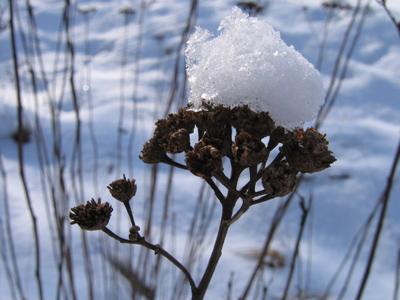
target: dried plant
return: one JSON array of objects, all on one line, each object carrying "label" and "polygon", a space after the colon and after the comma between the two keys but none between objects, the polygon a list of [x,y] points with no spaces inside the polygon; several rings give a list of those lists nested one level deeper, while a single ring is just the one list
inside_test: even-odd
[{"label": "dried plant", "polygon": [[[168,259],[184,273],[190,285],[193,299],[203,299],[218,263],[229,227],[253,206],[272,199],[290,194],[296,186],[296,175],[300,173],[312,173],[321,171],[327,168],[336,160],[328,148],[328,142],[324,135],[312,128],[305,130],[298,128],[293,131],[287,131],[281,127],[277,128],[267,112],[256,113],[245,106],[229,108],[204,102],[202,108],[197,111],[190,105],[157,121],[153,137],[144,146],[140,157],[143,162],[151,164],[162,163],[186,170],[205,180],[214,192],[221,205],[221,220],[213,250],[202,278],[196,285],[188,269],[159,245],[150,244],[140,233],[140,228],[135,222],[129,202],[136,193],[136,181],[124,178],[111,183],[108,187],[112,196],[124,204],[131,221],[131,226],[127,239],[120,237],[106,227],[112,210],[108,203],[102,204],[93,200],[85,206],[81,205],[73,208],[69,217],[83,229],[90,230],[99,229],[120,242],[141,245]],[[179,152],[185,155],[184,165],[173,159]],[[198,142],[191,146],[191,135],[197,131]],[[279,146],[279,150],[273,160],[269,157],[272,150]],[[247,178],[248,182],[240,187],[238,183],[240,178]],[[224,172],[225,163],[230,163],[230,175]],[[242,202],[240,209],[233,211],[238,200]],[[218,187],[218,183],[226,188],[226,194]]]}]

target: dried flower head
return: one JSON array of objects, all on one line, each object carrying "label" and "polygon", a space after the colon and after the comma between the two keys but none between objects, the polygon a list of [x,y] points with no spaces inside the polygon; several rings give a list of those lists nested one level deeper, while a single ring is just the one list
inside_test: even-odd
[{"label": "dried flower head", "polygon": [[161,162],[165,158],[166,154],[165,150],[164,149],[159,143],[157,138],[155,137],[154,137],[145,143],[142,150],[142,155],[138,157],[144,162],[149,164],[153,164]]},{"label": "dried flower head", "polygon": [[245,105],[246,106],[236,107],[231,110],[231,116],[230,120],[232,125],[236,128],[238,132],[243,131],[250,133],[253,137],[261,139],[271,134],[275,128],[275,124],[273,120],[269,115],[268,112],[255,112]]},{"label": "dried flower head", "polygon": [[271,195],[277,197],[282,197],[290,194],[293,190],[296,184],[296,176],[298,172],[283,162],[274,162],[265,169],[262,174],[262,183],[265,190],[267,192]]},{"label": "dried flower head", "polygon": [[87,230],[91,231],[104,229],[108,223],[112,213],[113,209],[110,204],[106,202],[102,205],[100,197],[97,202],[93,198],[91,201],[87,201],[86,205],[82,205],[82,204],[72,208],[69,216],[72,221],[70,224],[78,224],[83,230]]},{"label": "dried flower head", "polygon": [[130,180],[126,179],[125,175],[123,175],[123,179],[120,179],[115,181],[111,183],[106,187],[108,188],[111,195],[117,200],[123,202],[128,202],[132,199],[131,198],[135,196],[137,190],[137,186],[135,183],[135,179]]},{"label": "dried flower head", "polygon": [[187,129],[183,128],[182,128],[172,133],[167,136],[164,146],[165,151],[168,153],[174,154],[188,151],[191,149],[190,142],[190,133]]},{"label": "dried flower head", "polygon": [[208,178],[214,175],[218,171],[223,170],[222,165],[222,158],[218,149],[210,145],[207,145],[201,141],[196,144],[194,150],[190,151],[186,154],[186,158],[185,161],[190,171],[195,175],[204,178]]},{"label": "dried flower head", "polygon": [[268,159],[269,151],[261,141],[260,139],[255,138],[248,133],[242,131],[235,137],[235,141],[232,146],[232,152],[236,160],[239,161],[242,166],[249,166],[256,165]]},{"label": "dried flower head", "polygon": [[155,124],[156,126],[153,137],[147,142],[145,144],[142,150],[142,156],[139,157],[143,162],[152,164],[162,162],[167,159],[167,152],[173,154],[191,150],[189,134],[193,132],[194,126],[192,111],[182,108],[175,114],[170,114],[164,119],[159,119]]},{"label": "dried flower head", "polygon": [[310,128],[305,131],[302,129],[298,129],[288,134],[283,143],[283,145],[280,149],[281,153],[285,155],[290,166],[302,173],[312,173],[321,171],[329,167],[336,159],[329,150],[328,147],[329,142],[324,138],[326,137],[313,128]]}]

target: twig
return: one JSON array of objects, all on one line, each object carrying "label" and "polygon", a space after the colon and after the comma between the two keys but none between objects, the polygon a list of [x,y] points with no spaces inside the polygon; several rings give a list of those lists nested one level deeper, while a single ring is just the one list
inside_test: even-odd
[{"label": "twig", "polygon": [[39,233],[37,223],[37,218],[34,212],[29,192],[25,174],[24,165],[23,138],[22,134],[23,126],[23,121],[22,117],[23,111],[22,102],[18,61],[14,28],[14,5],[13,0],[9,0],[9,4],[10,30],[12,50],[14,71],[16,90],[16,94],[18,105],[17,109],[18,123],[18,146],[19,168],[19,172],[23,186],[24,191],[26,200],[30,215],[33,227],[33,231],[35,244],[35,266],[36,280],[38,289],[38,293],[39,299],[43,299],[43,289],[41,276],[40,261],[40,246]]},{"label": "twig", "polygon": [[196,292],[197,290],[196,286],[190,274],[185,267],[170,254],[159,245],[154,245],[150,243],[149,243],[143,238],[136,240],[138,241],[133,241],[125,239],[117,235],[110,230],[106,227],[105,228],[101,230],[109,236],[123,244],[134,244],[142,246],[150,250],[154,251],[155,254],[159,254],[163,256],[176,266],[179,270],[180,269],[187,279],[192,289],[192,291]]},{"label": "twig", "polygon": [[305,226],[306,221],[311,207],[312,200],[312,196],[311,195],[308,207],[306,209],[304,202],[304,200],[301,196],[300,208],[301,206],[302,212],[302,217],[299,231],[295,247],[293,254],[292,260],[289,273],[282,300],[286,300],[287,299],[290,286],[294,271],[296,262],[297,261],[300,245],[300,244]]},{"label": "twig", "polygon": [[275,214],[270,226],[270,229],[258,262],[251,275],[248,282],[242,295],[239,299],[244,300],[246,299],[250,291],[251,287],[258,272],[264,264],[263,260],[268,251],[270,244],[279,224],[282,219],[294,196],[295,190],[287,198],[284,203],[280,205]]},{"label": "twig", "polygon": [[216,268],[220,258],[222,254],[222,250],[227,234],[229,227],[223,217],[224,213],[222,215],[220,224],[217,236],[215,242],[213,250],[208,263],[207,267],[199,284],[198,288],[192,295],[192,300],[202,300],[204,297],[208,287]]},{"label": "twig", "polygon": [[361,7],[361,0],[358,0],[351,19],[346,31],[339,50],[331,77],[331,79],[326,95],[326,102],[321,108],[318,114],[315,127],[317,129],[320,127],[321,123],[326,117],[330,109],[325,112],[326,107],[330,107],[334,104],[330,104],[330,96],[335,85],[336,81],[336,76],[339,71],[340,66],[344,51],[345,51],[345,47],[349,38],[356,19]]},{"label": "twig", "polygon": [[389,17],[392,21],[396,27],[397,31],[398,31],[399,37],[400,39],[400,22],[397,21],[393,14],[388,8],[386,4],[386,0],[375,0],[379,3],[378,4],[382,5]]},{"label": "twig", "polygon": [[381,199],[382,203],[381,213],[378,221],[374,238],[363,277],[356,298],[357,300],[361,299],[362,295],[368,279],[379,241],[380,235],[382,231],[384,222],[392,188],[397,166],[400,158],[400,142],[399,142],[396,154],[392,164],[391,171],[390,171],[387,184]]},{"label": "twig", "polygon": [[[12,293],[14,293],[14,287],[15,285],[21,299],[26,300],[22,286],[16,254],[10,219],[11,214],[9,207],[9,201],[7,189],[7,178],[5,169],[3,163],[2,159],[2,155],[0,152],[0,171],[2,179],[3,187],[3,205],[4,203],[3,211],[5,218],[5,230],[7,241],[6,245],[8,245],[11,259],[6,259],[5,264],[10,261],[14,275],[12,287],[10,286]],[[6,253],[6,247],[2,247],[4,251]],[[11,272],[11,269],[9,272],[7,267],[7,273]],[[5,266],[8,267],[8,265]]]},{"label": "twig", "polygon": [[395,279],[395,287],[393,293],[393,300],[397,300],[398,298],[400,282],[400,240],[398,243],[398,251],[397,256],[396,269],[395,274],[396,272]]}]

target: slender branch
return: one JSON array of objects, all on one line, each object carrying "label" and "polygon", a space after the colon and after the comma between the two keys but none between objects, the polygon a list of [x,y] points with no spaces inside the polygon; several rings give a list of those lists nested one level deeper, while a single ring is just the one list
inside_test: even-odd
[{"label": "slender branch", "polygon": [[212,253],[209,260],[207,267],[199,284],[198,288],[196,292],[191,295],[193,295],[192,300],[202,300],[204,297],[210,282],[215,271],[220,258],[222,254],[222,250],[227,234],[229,227],[223,217],[224,215],[223,213],[222,216],[218,232]]},{"label": "slender branch", "polygon": [[132,210],[130,206],[129,202],[123,202],[123,203],[128,214],[131,222],[132,226],[136,226],[133,215]]},{"label": "slender branch", "polygon": [[225,200],[225,196],[222,193],[218,187],[211,178],[206,178],[205,180],[212,189],[214,192],[216,196],[222,204]]},{"label": "slender branch", "polygon": [[245,195],[236,190],[236,189],[232,184],[231,182],[225,175],[222,171],[217,172],[219,173],[214,174],[214,177],[224,185],[228,190],[230,192],[239,198],[245,198]]},{"label": "slender branch", "polygon": [[258,179],[257,178],[257,165],[254,165],[249,167],[250,176],[249,189],[249,193],[254,193],[255,191],[255,186]]},{"label": "slender branch", "polygon": [[377,0],[378,4],[382,5],[389,17],[392,21],[396,27],[400,38],[400,22],[398,22],[393,14],[388,8],[386,4],[386,0]]},{"label": "slender branch", "polygon": [[37,222],[37,217],[34,212],[25,174],[24,163],[23,140],[23,122],[22,118],[23,112],[21,92],[17,50],[16,45],[14,23],[14,4],[13,0],[9,0],[10,30],[12,50],[14,72],[16,88],[16,95],[18,103],[17,113],[18,115],[18,145],[19,167],[19,172],[23,186],[24,192],[32,223],[35,245],[35,259],[36,277],[39,299],[43,299],[43,288],[41,276],[40,261],[40,244],[38,227]]},{"label": "slender branch", "polygon": [[155,254],[159,254],[166,258],[172,263],[179,269],[180,269],[187,279],[189,283],[193,293],[197,293],[197,288],[195,284],[193,279],[187,269],[177,260],[170,254],[159,245],[157,244],[155,245],[148,242],[143,238],[141,238],[135,241],[128,240],[121,237],[117,235],[106,227],[101,230],[112,238],[124,244],[136,244],[144,247],[150,250],[154,251]]},{"label": "slender branch", "polygon": [[263,259],[268,252],[269,246],[276,231],[278,227],[280,222],[285,214],[287,209],[289,206],[294,196],[294,192],[289,195],[283,204],[279,206],[270,225],[270,229],[262,251],[258,262],[256,267],[255,267],[242,295],[239,299],[242,300],[246,299],[250,291],[251,287],[258,272],[261,268],[263,264]]},{"label": "slender branch", "polygon": [[187,166],[186,166],[175,161],[166,155],[162,158],[161,162],[181,169],[188,170]]},{"label": "slender branch", "polygon": [[251,205],[253,205],[268,201],[275,198],[276,197],[270,194],[267,195],[265,195],[265,196],[252,201]]},{"label": "slender branch", "polygon": [[386,187],[382,196],[382,207],[380,216],[378,222],[373,242],[370,253],[368,259],[366,268],[364,272],[364,275],[357,294],[357,300],[361,299],[364,290],[368,279],[379,241],[380,235],[382,231],[384,220],[385,220],[386,212],[389,201],[397,166],[400,158],[400,142],[399,142],[396,154],[392,164],[391,170],[389,175],[388,180]]},{"label": "slender branch", "polygon": [[294,251],[289,274],[286,285],[284,293],[282,300],[286,300],[288,295],[289,290],[295,267],[299,251],[300,245],[300,244],[305,227],[306,222],[311,206],[312,201],[312,197],[310,197],[310,201],[308,207],[306,208],[304,204],[304,200],[305,199],[301,198],[300,206],[302,210],[302,217],[299,231]]}]

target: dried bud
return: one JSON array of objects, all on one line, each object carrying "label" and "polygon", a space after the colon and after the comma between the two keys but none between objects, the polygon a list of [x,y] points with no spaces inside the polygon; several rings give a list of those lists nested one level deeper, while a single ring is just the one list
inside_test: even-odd
[{"label": "dried bud", "polygon": [[240,132],[240,134],[236,135],[235,140],[232,146],[232,152],[236,160],[239,161],[242,166],[249,166],[256,165],[268,159],[269,151],[261,141],[260,139],[255,138],[246,132]]},{"label": "dried bud", "polygon": [[287,135],[286,141],[283,142],[283,146],[280,149],[281,153],[285,155],[290,166],[302,173],[312,173],[321,171],[329,167],[332,163],[336,161],[335,157],[331,155],[332,153],[328,148],[329,143],[322,134],[312,128],[308,128],[304,133],[304,129],[298,129]]},{"label": "dried bud", "polygon": [[221,157],[225,156],[226,155],[231,152],[231,143],[232,145],[231,136],[231,132],[228,128],[221,126],[216,126],[218,127],[208,129],[207,131],[202,138],[202,142],[206,145],[210,145],[219,150]]},{"label": "dried bud", "polygon": [[144,162],[150,164],[158,163],[162,161],[165,157],[166,153],[163,147],[159,145],[158,141],[156,137],[153,137],[150,141],[145,143],[141,152],[142,152],[142,156],[138,157]]},{"label": "dried bud", "polygon": [[253,111],[247,106],[243,106],[241,107],[236,107],[232,109],[230,121],[232,125],[236,128],[238,132],[243,131],[250,133],[253,137],[261,139],[271,134],[275,128],[275,124],[271,117],[269,116],[268,112],[261,112],[257,113]]},{"label": "dried bud", "polygon": [[129,240],[133,241],[137,241],[139,239],[140,235],[139,236],[140,227],[138,226],[132,226],[129,231]]},{"label": "dried bud", "polygon": [[262,176],[262,183],[265,190],[267,192],[271,195],[277,197],[282,197],[290,194],[293,190],[296,184],[296,176],[298,172],[294,170],[289,166],[282,162],[275,162],[270,165],[263,171]]},{"label": "dried bud", "polygon": [[125,175],[123,175],[123,179],[120,179],[113,182],[108,186],[106,187],[108,188],[111,195],[117,200],[123,202],[128,202],[132,199],[131,198],[135,196],[137,190],[137,186],[135,183],[135,179],[130,180],[126,179]]},{"label": "dried bud", "polygon": [[177,131],[169,135],[168,136],[166,143],[164,145],[164,149],[169,153],[173,154],[180,153],[184,151],[189,151],[191,147],[190,144],[190,133],[184,128],[182,128]]},{"label": "dried bud", "polygon": [[113,209],[108,202],[101,204],[101,200],[99,197],[97,203],[93,198],[91,201],[87,201],[86,205],[80,205],[72,208],[69,216],[72,221],[70,225],[77,224],[84,230],[88,230],[91,231],[104,229],[108,223],[111,216]]},{"label": "dried bud", "polygon": [[215,106],[209,104],[203,101],[202,109],[193,113],[194,120],[195,124],[200,131],[207,131],[211,129],[221,128],[226,127],[229,122],[230,109],[226,108],[221,105]]},{"label": "dried bud", "polygon": [[201,141],[196,144],[194,150],[190,151],[186,154],[186,158],[185,161],[190,171],[195,175],[204,178],[208,178],[212,176],[216,171],[223,170],[222,165],[222,158],[218,149],[210,145],[206,145]]},{"label": "dried bud", "polygon": [[151,163],[149,164],[158,163],[164,161],[167,157],[166,153],[179,153],[183,151],[188,151],[190,148],[190,141],[189,136],[194,130],[193,112],[189,111],[186,109],[180,108],[177,114],[170,114],[164,119],[159,119],[155,124],[156,126],[153,137],[144,145],[140,159],[146,163]]}]

